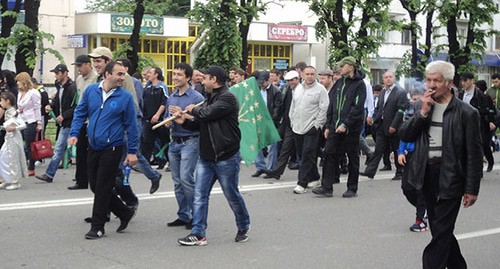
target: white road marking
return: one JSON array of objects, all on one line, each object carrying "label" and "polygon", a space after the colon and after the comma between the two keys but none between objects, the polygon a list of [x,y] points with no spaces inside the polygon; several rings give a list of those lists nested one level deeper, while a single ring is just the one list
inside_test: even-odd
[{"label": "white road marking", "polygon": [[491,229],[485,230],[480,231],[472,232],[456,235],[457,240],[469,239],[472,238],[489,235],[498,234],[500,233],[500,228],[495,228]]}]

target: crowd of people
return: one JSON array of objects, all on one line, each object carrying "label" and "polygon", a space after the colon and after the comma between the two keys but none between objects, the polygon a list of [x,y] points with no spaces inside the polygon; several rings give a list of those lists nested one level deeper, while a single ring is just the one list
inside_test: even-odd
[{"label": "crowd of people", "polygon": [[[124,231],[137,211],[139,200],[129,185],[127,167],[143,173],[151,181],[150,194],[159,190],[162,175],[152,165],[170,172],[178,206],[177,219],[167,223],[169,227],[183,226],[192,232],[177,241],[182,245],[207,245],[206,235],[209,196],[214,182],[219,182],[230,207],[234,213],[237,227],[235,242],[247,242],[250,219],[244,200],[238,190],[241,134],[238,125],[239,102],[228,88],[243,81],[250,76],[241,68],[224,69],[216,65],[196,71],[188,63],[176,63],[172,78],[174,89],[165,86],[162,68],[149,66],[142,71],[142,76],[129,74],[132,65],[128,59],[115,59],[107,47],[97,47],[91,53],[78,56],[73,63],[80,75],[73,81],[65,64],[58,64],[54,69],[56,93],[52,97],[25,72],[18,74],[5,70],[0,73],[0,113],[3,125],[0,138],[0,188],[8,190],[19,189],[23,178],[31,176],[48,183],[53,182],[68,146],[76,146],[75,184],[68,190],[91,189],[94,194],[93,214],[84,220],[92,226],[84,237],[95,240],[105,235],[105,224],[113,213],[121,220],[117,232]],[[378,170],[392,170],[390,155],[394,158],[395,180],[400,180],[403,194],[415,208],[416,218],[409,230],[416,232],[431,230],[432,240],[425,250],[423,258],[424,268],[466,268],[453,231],[461,202],[466,208],[476,201],[483,172],[483,155],[487,162],[486,173],[493,170],[492,140],[500,120],[500,74],[492,75],[493,84],[489,89],[484,81],[476,81],[473,73],[461,73],[461,85],[453,85],[454,66],[438,60],[427,65],[425,82],[414,83],[405,89],[397,83],[395,73],[389,70],[383,73],[383,85],[372,85],[354,57],[345,57],[330,70],[319,71],[301,61],[290,70],[255,71],[252,75],[258,83],[262,99],[282,140],[259,150],[255,162],[256,172],[251,176],[280,180],[287,166],[297,172],[297,184],[293,190],[295,194],[304,194],[310,189],[316,195],[332,197],[334,185],[340,182],[340,174],[347,174],[347,186],[342,198],[357,197],[359,175],[374,179]],[[35,175],[35,163],[44,161],[34,159],[30,151],[31,142],[43,138],[50,117],[58,128],[54,152],[44,174]],[[366,138],[370,133],[375,143],[374,151],[367,145]],[[360,172],[360,158],[364,154],[367,168]],[[381,159],[384,165],[379,169]]]}]

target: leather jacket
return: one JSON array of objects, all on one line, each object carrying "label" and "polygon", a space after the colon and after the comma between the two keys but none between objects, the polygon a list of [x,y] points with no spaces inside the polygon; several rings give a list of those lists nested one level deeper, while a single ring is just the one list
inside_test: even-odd
[{"label": "leather jacket", "polygon": [[[439,190],[438,199],[450,199],[460,197],[465,193],[470,194],[477,195],[479,191],[480,180],[482,176],[483,162],[483,154],[482,137],[480,129],[480,116],[476,109],[453,96],[444,113],[443,118],[442,150],[441,165],[439,180]],[[410,119],[403,123],[399,130],[399,134],[403,142],[415,142],[415,149],[411,160],[407,165],[409,183],[419,190],[423,189],[424,177],[429,157],[429,130],[431,122],[433,109],[425,119],[420,113],[420,101],[418,104],[418,110]]]}]

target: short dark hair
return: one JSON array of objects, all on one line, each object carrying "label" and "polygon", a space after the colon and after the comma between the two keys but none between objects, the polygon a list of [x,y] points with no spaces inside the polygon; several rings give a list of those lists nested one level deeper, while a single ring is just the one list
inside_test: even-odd
[{"label": "short dark hair", "polygon": [[377,84],[373,86],[372,89],[374,92],[379,92],[383,89],[382,85],[378,84]]},{"label": "short dark hair", "polygon": [[104,75],[107,71],[107,73],[112,74],[113,74],[113,70],[116,65],[123,66],[124,66],[123,64],[119,62],[112,61],[110,62],[105,66]]},{"label": "short dark hair", "polygon": [[306,63],[301,61],[301,62],[296,63],[295,67],[297,70],[297,68],[301,70],[301,71],[305,71],[304,70],[307,66],[307,64]]},{"label": "short dark hair", "polygon": [[116,61],[121,63],[122,65],[130,70],[132,69],[132,64],[130,60],[126,58],[121,58],[117,60]]},{"label": "short dark hair", "polygon": [[163,72],[161,68],[157,67],[154,67],[152,68],[154,71],[158,76],[157,75],[158,80],[163,81],[164,81]]},{"label": "short dark hair", "polygon": [[3,99],[8,100],[13,107],[17,107],[16,105],[17,103],[15,95],[11,92],[9,91],[5,91],[0,94],[0,98]]},{"label": "short dark hair", "polygon": [[247,75],[246,71],[241,68],[239,68],[235,70],[235,73],[245,77],[246,79]]},{"label": "short dark hair", "polygon": [[184,62],[182,62],[174,65],[174,69],[184,70],[183,71],[187,78],[191,79],[193,74],[193,70],[192,66]]},{"label": "short dark hair", "polygon": [[500,79],[500,73],[496,73],[492,75],[491,77],[492,81],[494,79]]},{"label": "short dark hair", "polygon": [[232,66],[234,67],[230,67],[229,70],[230,71],[235,71],[239,68],[236,66]]},{"label": "short dark hair", "polygon": [[486,81],[482,80],[479,80],[475,82],[476,87],[482,92],[484,93],[487,89],[488,87]]},{"label": "short dark hair", "polygon": [[469,80],[474,79],[474,75],[472,73],[468,72],[461,74],[460,78],[463,80]]}]

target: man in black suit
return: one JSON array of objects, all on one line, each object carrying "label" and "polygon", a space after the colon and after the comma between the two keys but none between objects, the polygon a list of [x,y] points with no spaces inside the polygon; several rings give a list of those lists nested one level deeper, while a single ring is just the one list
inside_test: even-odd
[{"label": "man in black suit", "polygon": [[[381,92],[376,108],[376,116],[374,120],[373,127],[377,137],[374,154],[368,163],[365,171],[359,174],[371,178],[375,176],[380,161],[384,153],[390,149],[394,154],[394,157],[397,158],[397,151],[399,143],[397,132],[402,122],[405,108],[408,104],[407,95],[405,91],[395,84],[395,76],[393,72],[388,71],[383,74],[384,89]],[[403,168],[395,160],[396,170],[396,174],[393,180],[401,180]]]}]

